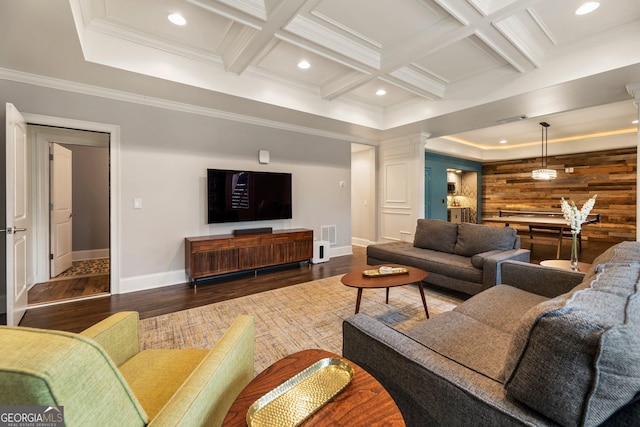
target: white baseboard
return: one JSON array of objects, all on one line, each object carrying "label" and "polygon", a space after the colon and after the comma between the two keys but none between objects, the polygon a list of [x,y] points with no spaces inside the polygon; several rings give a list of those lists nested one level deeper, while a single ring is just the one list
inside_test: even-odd
[{"label": "white baseboard", "polygon": [[118,293],[122,294],[126,293],[152,289],[184,283],[188,283],[188,279],[185,270],[175,270],[177,271],[172,271],[140,276],[125,278],[121,278],[119,285],[120,289]]},{"label": "white baseboard", "polygon": [[108,258],[110,255],[109,248],[104,249],[87,250],[79,251],[72,251],[72,260],[74,261],[91,259],[100,258]]},{"label": "white baseboard", "polygon": [[[185,270],[177,270],[172,271],[126,278],[121,278],[119,282],[120,294],[152,289],[179,284],[189,283],[189,280]],[[335,257],[353,254],[350,244],[349,246],[331,248],[330,253],[331,257]],[[112,293],[115,293],[112,288]]]},{"label": "white baseboard", "polygon": [[366,247],[370,245],[376,243],[366,239],[352,237],[352,245]]},{"label": "white baseboard", "polygon": [[330,255],[331,257],[335,257],[347,255],[351,255],[353,253],[351,245],[347,246],[339,247],[331,247],[330,250]]}]

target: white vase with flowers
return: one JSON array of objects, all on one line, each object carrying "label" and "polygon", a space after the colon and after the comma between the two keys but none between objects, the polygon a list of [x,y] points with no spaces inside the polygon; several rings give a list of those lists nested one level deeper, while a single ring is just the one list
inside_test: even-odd
[{"label": "white vase with flowers", "polygon": [[572,243],[570,263],[570,268],[573,270],[578,271],[578,247],[577,243],[578,237],[581,232],[581,225],[585,222],[595,203],[597,195],[593,195],[579,210],[573,201],[569,202],[563,198],[561,200],[561,206],[562,212],[567,223],[571,227],[572,239]]}]

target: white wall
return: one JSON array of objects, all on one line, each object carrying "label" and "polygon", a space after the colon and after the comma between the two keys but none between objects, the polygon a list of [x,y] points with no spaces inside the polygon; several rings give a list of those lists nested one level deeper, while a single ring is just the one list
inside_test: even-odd
[{"label": "white wall", "polygon": [[[350,146],[348,142],[177,111],[31,85],[0,80],[0,102],[11,102],[24,113],[61,117],[120,126],[120,237],[120,293],[184,281],[184,237],[224,233],[236,228],[269,226],[275,229],[300,227],[314,229],[314,235],[319,237],[321,225],[337,225],[337,244],[330,249],[333,256],[351,252],[350,201]],[[290,172],[293,178],[293,216],[292,220],[206,225],[206,204],[205,181],[207,167]],[[257,158],[259,149],[269,150],[272,161],[267,165],[259,165]],[[133,198],[142,198],[142,209],[133,209]],[[348,184],[343,188],[339,186],[340,180]]]},{"label": "white wall", "polygon": [[351,193],[352,237],[352,243],[363,246],[376,242],[376,155],[376,151],[374,147],[368,147],[357,151],[353,151],[351,155],[352,160],[351,167],[352,186]]}]

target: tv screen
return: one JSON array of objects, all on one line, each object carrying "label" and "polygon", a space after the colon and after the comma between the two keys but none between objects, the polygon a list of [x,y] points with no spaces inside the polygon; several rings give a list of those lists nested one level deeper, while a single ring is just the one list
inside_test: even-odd
[{"label": "tv screen", "polygon": [[215,223],[249,221],[284,219],[292,219],[292,208],[291,173],[260,172],[212,169],[207,169],[208,224]]}]

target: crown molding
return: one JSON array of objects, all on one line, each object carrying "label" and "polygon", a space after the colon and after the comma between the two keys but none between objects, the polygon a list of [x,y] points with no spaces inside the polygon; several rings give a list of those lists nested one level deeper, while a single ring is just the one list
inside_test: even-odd
[{"label": "crown molding", "polygon": [[350,135],[260,118],[194,105],[141,95],[90,85],[2,68],[0,68],[0,79],[33,85],[53,89],[93,96],[152,107],[209,117],[276,129],[339,140],[370,145],[377,145],[377,141]]}]

